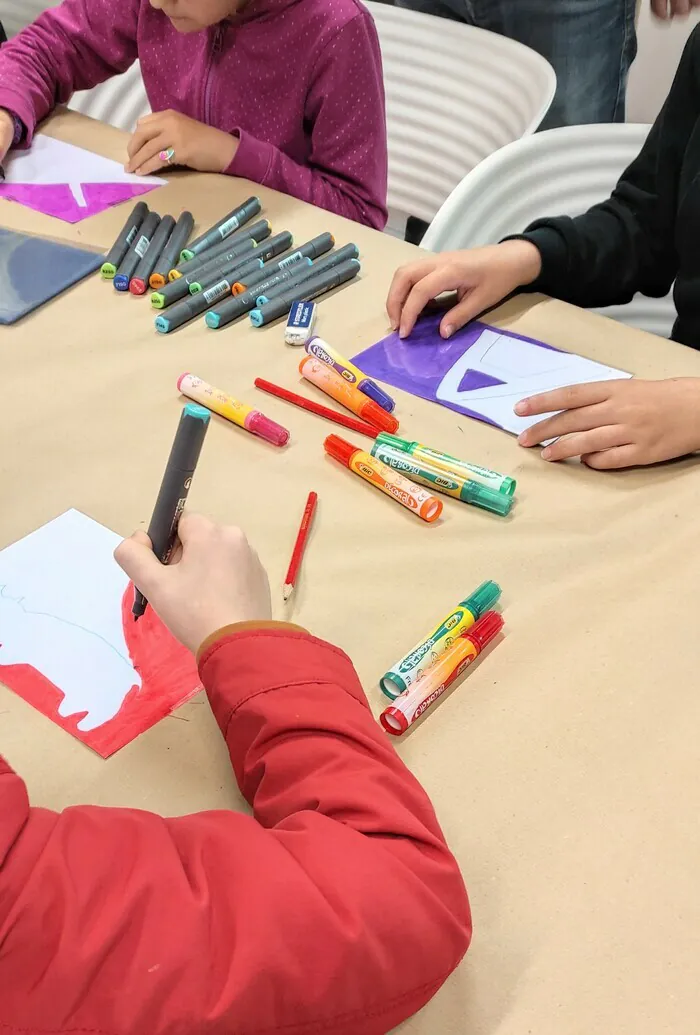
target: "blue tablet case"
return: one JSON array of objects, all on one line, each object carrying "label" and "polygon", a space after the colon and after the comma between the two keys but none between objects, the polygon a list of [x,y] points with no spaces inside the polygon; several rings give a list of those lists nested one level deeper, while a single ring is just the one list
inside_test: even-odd
[{"label": "blue tablet case", "polygon": [[32,236],[17,233],[0,228],[0,325],[13,323],[100,268],[103,261],[103,256],[74,247]]}]

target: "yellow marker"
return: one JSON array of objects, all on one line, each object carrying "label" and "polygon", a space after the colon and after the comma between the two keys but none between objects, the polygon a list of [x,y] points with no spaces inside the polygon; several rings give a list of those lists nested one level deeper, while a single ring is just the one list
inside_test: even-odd
[{"label": "yellow marker", "polygon": [[184,373],[178,380],[177,387],[182,394],[233,423],[277,446],[284,446],[290,438],[289,431],[267,417],[259,411],[237,400],[190,373]]}]

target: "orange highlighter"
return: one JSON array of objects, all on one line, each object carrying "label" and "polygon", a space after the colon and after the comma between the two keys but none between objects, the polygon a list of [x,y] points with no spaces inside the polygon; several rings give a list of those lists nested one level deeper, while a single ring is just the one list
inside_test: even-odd
[{"label": "orange highlighter", "polygon": [[414,683],[398,696],[380,716],[380,721],[385,731],[395,736],[400,736],[434,703],[479,655],[503,628],[504,622],[502,615],[493,611],[488,611],[467,630],[461,634],[450,648]]},{"label": "orange highlighter", "polygon": [[434,522],[442,512],[443,506],[442,501],[375,458],[365,451],[353,445],[336,435],[329,435],[324,443],[325,452],[355,473],[414,513],[428,523]]},{"label": "orange highlighter", "polygon": [[309,355],[300,363],[299,370],[304,378],[368,423],[390,434],[399,426],[398,420],[376,403],[371,400],[355,386],[349,383],[331,367]]}]

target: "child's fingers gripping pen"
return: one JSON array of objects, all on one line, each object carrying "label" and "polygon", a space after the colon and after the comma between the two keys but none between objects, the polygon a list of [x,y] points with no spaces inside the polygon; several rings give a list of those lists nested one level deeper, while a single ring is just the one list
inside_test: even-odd
[{"label": "child's fingers gripping pen", "polygon": [[462,634],[449,650],[440,657],[433,667],[398,697],[380,716],[380,722],[386,731],[395,736],[401,735],[445,692],[503,628],[504,622],[502,615],[489,611],[467,631]]}]

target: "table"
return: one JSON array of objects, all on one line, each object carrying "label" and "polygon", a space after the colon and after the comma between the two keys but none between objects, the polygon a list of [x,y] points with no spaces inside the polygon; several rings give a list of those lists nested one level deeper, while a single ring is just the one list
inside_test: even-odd
[{"label": "table", "polygon": [[[118,294],[93,279],[2,334],[3,374],[0,547],[74,506],[122,534],[147,524],[181,406],[174,382],[186,368],[262,408],[292,430],[292,444],[278,452],[221,421],[212,423],[190,502],[215,518],[244,525],[269,569],[279,618],[289,617],[343,647],[354,659],[375,712],[385,704],[376,679],[453,604],[487,577],[503,584],[506,639],[397,749],[429,791],[469,886],[476,926],[473,946],[462,966],[432,1003],[402,1028],[403,1035],[695,1035],[700,1013],[698,970],[700,795],[697,599],[700,582],[697,505],[700,474],[696,460],[626,473],[602,474],[571,464],[550,467],[508,435],[399,392],[397,411],[407,436],[518,477],[518,503],[509,521],[447,500],[444,521],[428,527],[323,456],[322,441],[333,427],[254,390],[255,375],[294,387],[299,353],[283,346],[280,328],[208,332],[200,322],[169,338],[156,337],[147,302]],[[201,695],[105,763],[5,689],[0,688],[0,740],[3,753],[27,780],[33,803],[56,808],[79,802],[133,806],[173,814],[241,804],[217,730]],[[410,246],[256,186],[275,231],[289,227],[300,241],[327,229],[362,249],[363,279],[322,302],[319,332],[349,355],[387,332],[383,303],[391,271],[414,253]],[[700,375],[700,354],[557,302],[532,295],[500,307],[490,321],[647,376]],[[162,213],[188,205],[208,225],[253,190],[223,178],[178,173],[149,202]],[[72,228],[3,202],[0,224],[108,248],[125,218],[125,209],[112,210]],[[313,487],[321,496],[316,529],[293,608],[283,611],[281,586],[306,494]],[[60,114],[48,123],[47,132],[117,158],[123,154],[123,135],[77,116]]]}]

